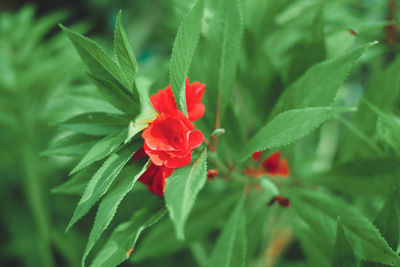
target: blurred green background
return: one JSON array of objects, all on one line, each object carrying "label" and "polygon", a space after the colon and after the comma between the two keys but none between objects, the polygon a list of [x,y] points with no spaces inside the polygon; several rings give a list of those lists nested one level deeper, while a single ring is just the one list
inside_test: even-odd
[{"label": "blurred green background", "polygon": [[[122,9],[124,25],[140,66],[141,73],[150,76],[155,82],[153,89],[164,88],[168,81],[169,57],[178,25],[191,6],[194,0],[155,0],[111,1],[103,0],[77,1],[10,1],[0,2],[0,214],[0,266],[79,266],[81,257],[94,216],[93,211],[66,235],[64,230],[83,189],[78,186],[68,195],[59,195],[51,193],[52,188],[67,180],[69,171],[78,158],[46,156],[45,150],[51,143],[65,135],[65,131],[56,127],[56,123],[74,115],[95,110],[106,105],[86,76],[84,67],[70,42],[57,26],[60,22],[90,36],[107,48],[112,48],[112,36],[117,12]],[[288,84],[300,76],[305,69],[297,69],[293,62],[310,60],[310,65],[323,59],[303,57],[314,47],[306,45],[316,37],[309,34],[309,28],[320,26],[313,20],[317,11],[322,5],[325,19],[324,30],[326,34],[327,58],[335,56],[338,50],[330,47],[339,41],[343,49],[356,43],[364,43],[377,40],[384,44],[372,49],[364,60],[369,63],[359,64],[350,81],[353,87],[351,95],[342,94],[341,99],[349,103],[357,102],[364,87],[373,79],[368,73],[379,73],[394,60],[398,45],[397,28],[390,25],[398,21],[396,1],[343,0],[319,1],[294,1],[282,0],[278,10],[271,10],[263,14],[253,8],[255,0],[244,0],[246,33],[259,39],[260,47],[270,58],[271,62],[281,74],[283,86]],[[143,261],[137,266],[196,266],[195,260],[189,250],[184,250],[174,254]],[[294,264],[289,259],[303,261],[304,257],[296,243],[286,252],[282,263]],[[249,82],[250,86],[271,85],[269,79],[257,80],[261,74],[247,77],[245,72],[239,72],[241,79]],[[243,60],[240,67],[258,68]],[[79,150],[73,148],[68,152],[72,156],[79,156]],[[131,210],[122,207],[119,213],[131,214]],[[307,151],[299,162],[307,160]],[[266,120],[260,116],[251,120]],[[276,94],[270,97],[276,100]]]}]

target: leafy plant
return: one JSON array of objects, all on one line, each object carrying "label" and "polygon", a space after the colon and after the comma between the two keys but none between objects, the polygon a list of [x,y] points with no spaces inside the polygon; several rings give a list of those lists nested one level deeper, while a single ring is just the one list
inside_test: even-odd
[{"label": "leafy plant", "polygon": [[[397,252],[399,229],[397,183],[399,125],[396,105],[400,85],[396,74],[399,60],[391,58],[387,67],[382,55],[389,55],[398,48],[390,31],[382,39],[379,34],[393,23],[382,19],[367,23],[362,15],[352,13],[357,7],[377,15],[387,6],[382,5],[380,11],[370,11],[366,5],[354,6],[352,1],[329,1],[321,5],[320,1],[199,0],[195,1],[174,1],[181,19],[173,45],[169,46],[171,53],[170,59],[161,58],[161,62],[169,62],[169,74],[154,74],[166,70],[153,64],[152,71],[142,71],[144,63],[134,55],[129,38],[122,25],[121,11],[117,16],[112,53],[108,53],[94,41],[66,27],[61,25],[87,68],[88,76],[99,91],[90,93],[99,98],[99,105],[94,109],[67,116],[58,124],[70,134],[55,141],[45,154],[64,154],[80,160],[70,173],[72,178],[52,191],[59,193],[79,192],[81,196],[67,228],[67,232],[97,204],[97,211],[81,263],[85,265],[91,259],[91,266],[115,266],[128,259],[137,264],[164,264],[162,257],[174,252],[192,256],[183,264],[205,266],[293,266],[294,262],[287,254],[301,246],[302,252],[297,252],[299,266],[399,266],[400,260]],[[383,88],[384,98],[376,89]],[[107,232],[111,233],[107,239],[103,238]]]}]

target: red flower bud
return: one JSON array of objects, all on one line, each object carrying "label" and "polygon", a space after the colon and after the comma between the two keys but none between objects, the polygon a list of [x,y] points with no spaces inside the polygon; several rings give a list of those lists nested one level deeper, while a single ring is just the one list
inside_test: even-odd
[{"label": "red flower bud", "polygon": [[254,152],[251,157],[252,157],[252,159],[256,162],[260,159],[262,155],[262,151],[257,151],[259,152]]},{"label": "red flower bud", "polygon": [[218,174],[218,170],[214,169],[211,169],[207,171],[207,178],[209,181],[210,183]]},{"label": "red flower bud", "polygon": [[285,207],[289,207],[291,204],[290,200],[287,198],[280,196],[282,195],[277,195],[275,198],[276,202],[278,202],[280,206]]},{"label": "red flower bud", "polygon": [[281,154],[279,151],[272,154],[266,159],[263,161],[262,165],[267,174],[274,176],[279,176],[286,177],[288,176],[290,172],[287,160],[281,160]]}]

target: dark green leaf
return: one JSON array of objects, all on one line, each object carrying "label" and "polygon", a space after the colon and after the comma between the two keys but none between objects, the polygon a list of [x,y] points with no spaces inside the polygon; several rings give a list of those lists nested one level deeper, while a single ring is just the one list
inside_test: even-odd
[{"label": "dark green leaf", "polygon": [[[116,23],[114,39],[114,47],[118,62],[121,70],[127,79],[129,84],[132,87],[134,86],[134,82],[136,78],[138,72],[138,68],[135,56],[134,55],[125,32],[122,25],[121,18],[121,10],[118,14]],[[132,88],[127,88],[131,90]]]},{"label": "dark green leaf", "polygon": [[40,154],[45,155],[49,155],[72,156],[81,156],[86,153],[93,146],[97,140],[97,138],[94,139],[93,136],[89,136],[77,134],[73,134],[65,137],[57,141],[47,149]]},{"label": "dark green leaf", "polygon": [[107,191],[124,166],[132,156],[135,151],[140,147],[140,143],[135,143],[123,149],[117,153],[112,154],[104,163],[98,171],[94,175],[88,183],[82,196],[67,227],[67,231],[81,218],[86,214],[89,210]]},{"label": "dark green leaf", "polygon": [[96,76],[102,77],[105,79],[119,83],[121,83],[126,89],[131,87],[121,73],[118,66],[96,43],[89,39],[67,28],[62,25],[60,25],[64,32],[66,32],[82,59],[92,73]]},{"label": "dark green leaf", "polygon": [[107,101],[120,110],[128,114],[132,114],[136,115],[138,112],[140,103],[139,102],[139,97],[136,91],[134,97],[132,94],[128,94],[116,84],[113,82],[91,74],[90,76],[95,83],[97,87]]},{"label": "dark green leaf", "polygon": [[68,129],[76,132],[90,135],[101,136],[107,135],[121,129],[127,127],[128,121],[118,116],[99,112],[94,112],[92,113],[85,113],[71,118],[61,123],[61,126]]},{"label": "dark green leaf", "polygon": [[184,239],[184,230],[185,224],[193,207],[198,194],[203,187],[206,181],[207,169],[207,150],[203,148],[203,150],[193,164],[176,169],[166,181],[165,190],[165,197],[166,205],[169,211],[170,217],[175,224],[177,236],[180,239]]},{"label": "dark green leaf", "polygon": [[163,209],[156,213],[152,209],[144,208],[143,209],[135,213],[133,217],[130,221],[121,224],[115,229],[107,242],[94,259],[91,265],[96,267],[105,266],[117,266],[122,262],[129,258],[129,251],[133,249],[142,231],[156,223],[166,214],[166,210]]},{"label": "dark green leaf", "polygon": [[[313,227],[314,231],[318,231],[329,232],[333,230],[332,226],[339,216],[342,224],[354,253],[358,259],[363,260],[386,264],[392,266],[396,266],[400,264],[400,257],[393,251],[374,225],[357,210],[341,200],[329,195],[314,190],[296,189],[291,189],[290,193],[293,205],[299,215]],[[321,219],[317,220],[313,217],[320,215]],[[321,224],[321,220],[325,220],[324,224]],[[326,241],[329,242],[329,237]],[[320,229],[322,226],[324,230]]]},{"label": "dark green leaf", "polygon": [[94,164],[75,174],[65,182],[51,190],[52,193],[63,194],[75,194],[80,195],[83,193],[86,186],[89,180],[94,174],[101,166],[100,162],[99,162],[95,164]]},{"label": "dark green leaf", "polygon": [[382,208],[374,222],[375,225],[379,230],[382,235],[388,243],[391,248],[395,251],[397,251],[398,244],[399,238],[399,226],[400,228],[399,222],[400,216],[398,204],[398,195],[396,190],[386,201],[385,205]]},{"label": "dark green leaf", "polygon": [[91,231],[82,260],[82,265],[84,265],[87,257],[89,253],[97,241],[108,226],[113,218],[116,212],[119,205],[125,196],[130,192],[133,187],[135,183],[146,169],[145,162],[141,161],[136,161],[135,163],[125,168],[117,178],[119,180],[119,184],[108,193],[101,202],[99,206],[92,230]]},{"label": "dark green leaf", "polygon": [[110,154],[118,149],[120,145],[124,140],[127,132],[125,128],[124,130],[123,130],[107,136],[95,143],[71,172],[71,174],[76,173],[76,172],[93,163],[104,158]]},{"label": "dark green leaf", "polygon": [[357,262],[351,246],[342,226],[340,219],[339,219],[337,223],[337,229],[336,238],[332,259],[332,267],[352,267],[357,266]]},{"label": "dark green leaf", "polygon": [[207,266],[212,267],[219,266],[223,267],[234,266],[240,266],[244,267],[246,262],[246,246],[245,223],[245,217],[243,209],[243,199],[241,199],[237,206],[224,227],[211,254],[209,262]]},{"label": "dark green leaf", "polygon": [[185,114],[187,114],[185,88],[185,82],[188,75],[190,66],[198,41],[200,34],[202,22],[204,6],[204,0],[198,0],[197,2],[180,26],[175,40],[171,56],[170,77],[171,85],[174,97],[179,109]]}]

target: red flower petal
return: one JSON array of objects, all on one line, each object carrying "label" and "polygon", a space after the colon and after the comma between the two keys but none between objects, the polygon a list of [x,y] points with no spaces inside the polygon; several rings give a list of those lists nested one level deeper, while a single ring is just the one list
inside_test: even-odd
[{"label": "red flower petal", "polygon": [[194,149],[201,145],[203,142],[204,137],[201,131],[200,130],[196,130],[194,131],[189,133],[189,138],[188,138],[190,149]]},{"label": "red flower petal", "polygon": [[155,94],[150,97],[150,100],[154,108],[159,112],[166,112],[164,113],[174,112],[177,108],[173,95],[172,90],[170,84],[169,86],[162,90],[160,90]]},{"label": "red flower petal", "polygon": [[164,195],[165,181],[172,173],[175,170],[173,169],[162,166],[157,166],[153,164],[150,164],[147,170],[143,173],[139,179],[139,182],[143,182],[142,183],[147,185],[149,191],[157,195],[162,196]]}]

